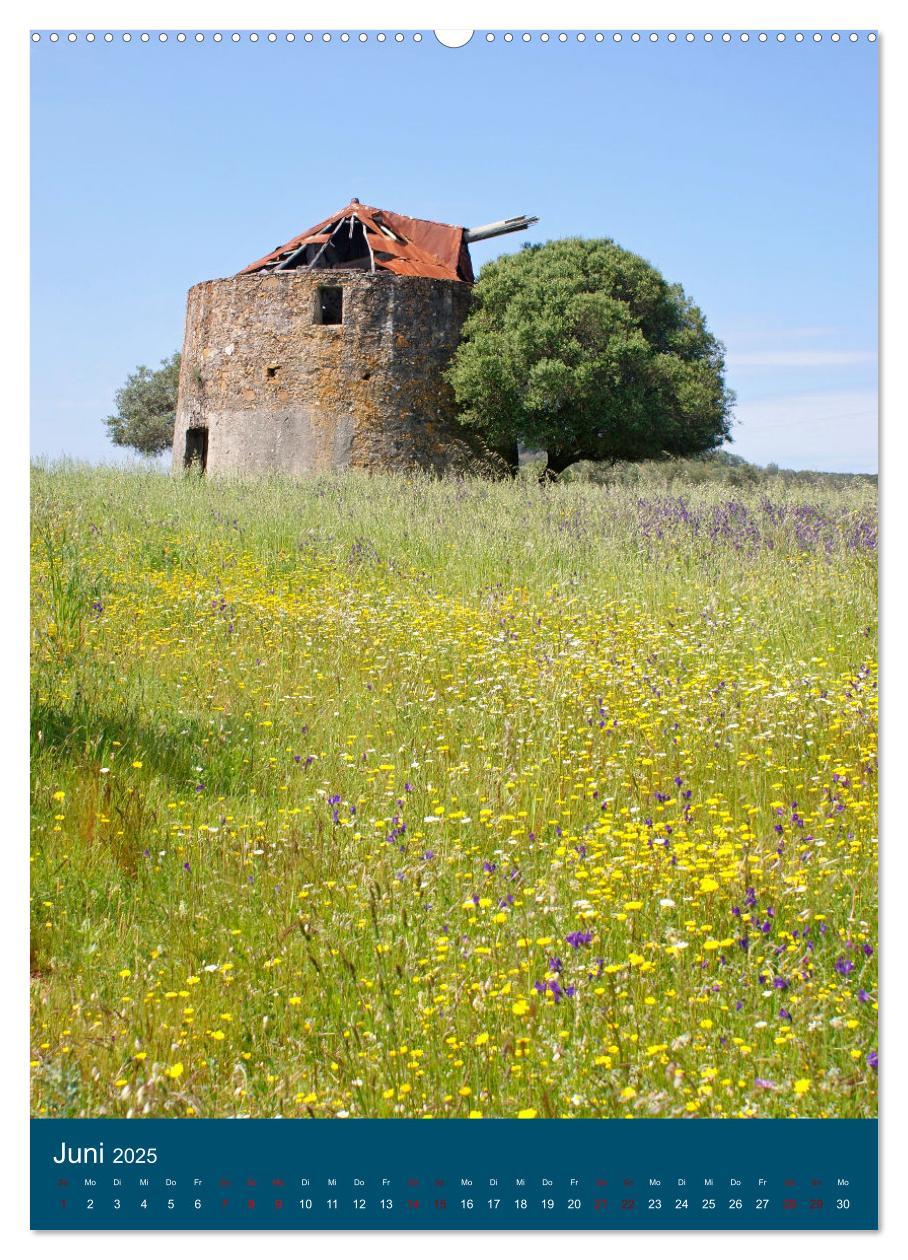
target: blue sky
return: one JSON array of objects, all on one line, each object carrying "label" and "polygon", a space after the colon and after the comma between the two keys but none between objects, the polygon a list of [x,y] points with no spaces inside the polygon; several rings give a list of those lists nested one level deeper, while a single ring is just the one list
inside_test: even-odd
[{"label": "blue sky", "polygon": [[420,44],[318,42],[165,44],[39,43],[32,48],[31,289],[32,451],[38,455],[116,459],[101,419],[113,409],[113,393],[138,363],[152,365],[181,346],[186,289],[200,280],[230,274],[355,197],[411,215],[469,225],[522,213],[541,217],[532,232],[473,246],[474,266],[530,240],[605,235],[648,259],[697,300],[727,350],[728,380],[738,397],[732,450],[759,463],[853,471],[876,471],[877,45],[819,43],[631,43],[487,43],[479,34],[462,50],[445,49],[428,32]]}]

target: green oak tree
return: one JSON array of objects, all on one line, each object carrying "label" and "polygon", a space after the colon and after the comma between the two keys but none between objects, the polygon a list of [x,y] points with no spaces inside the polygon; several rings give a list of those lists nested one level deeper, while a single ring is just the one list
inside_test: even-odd
[{"label": "green oak tree", "polygon": [[129,447],[144,455],[157,455],[170,448],[173,439],[180,363],[180,353],[176,353],[162,361],[160,367],[154,370],[139,365],[115,394],[116,414],[104,418],[111,440],[115,445]]},{"label": "green oak tree", "polygon": [[609,461],[692,455],[715,449],[729,437],[733,396],[724,383],[724,346],[708,331],[703,314],[678,285],[668,283],[651,264],[607,239],[570,238],[527,247],[483,266],[474,290],[474,303],[447,375],[458,401],[461,421],[516,464],[517,444],[547,450],[549,470],[557,473],[578,460]]}]

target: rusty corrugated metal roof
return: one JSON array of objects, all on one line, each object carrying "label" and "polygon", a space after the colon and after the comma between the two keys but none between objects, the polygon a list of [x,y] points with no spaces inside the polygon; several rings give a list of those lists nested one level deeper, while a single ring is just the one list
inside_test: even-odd
[{"label": "rusty corrugated metal roof", "polygon": [[[468,248],[464,238],[465,228],[411,217],[365,205],[355,200],[342,209],[240,271],[240,275],[280,269],[296,253],[300,253],[299,267],[311,265],[314,260],[306,257],[308,245],[321,250],[323,259],[335,233],[342,240],[339,230],[342,224],[349,224],[351,237],[356,222],[361,226],[369,256],[370,269],[386,270],[397,274],[456,280],[472,284],[474,277]],[[344,262],[323,262],[322,265],[341,267]]]}]

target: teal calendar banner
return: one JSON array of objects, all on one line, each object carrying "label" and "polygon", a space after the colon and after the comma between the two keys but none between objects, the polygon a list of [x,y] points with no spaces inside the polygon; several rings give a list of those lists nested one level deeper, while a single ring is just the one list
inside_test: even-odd
[{"label": "teal calendar banner", "polygon": [[249,1229],[253,1230],[448,1229],[692,1229],[874,1230],[877,1226],[877,1122],[856,1120],[690,1121],[438,1121],[40,1120],[31,1124],[32,1227],[36,1229]]}]

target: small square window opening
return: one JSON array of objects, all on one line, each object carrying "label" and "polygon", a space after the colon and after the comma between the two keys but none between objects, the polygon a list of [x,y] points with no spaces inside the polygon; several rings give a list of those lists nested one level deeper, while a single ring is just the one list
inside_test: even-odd
[{"label": "small square window opening", "polygon": [[315,322],[322,325],[339,325],[343,323],[343,289],[338,286],[323,286],[318,289],[317,293]]}]

